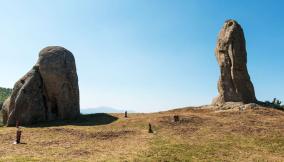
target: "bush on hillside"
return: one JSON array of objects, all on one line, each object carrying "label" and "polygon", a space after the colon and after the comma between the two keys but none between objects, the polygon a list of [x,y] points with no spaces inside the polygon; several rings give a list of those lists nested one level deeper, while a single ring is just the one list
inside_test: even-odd
[{"label": "bush on hillside", "polygon": [[11,94],[12,93],[12,89],[8,88],[4,88],[0,87],[0,102],[4,102]]},{"label": "bush on hillside", "polygon": [[284,110],[284,105],[281,105],[282,102],[279,100],[275,98],[271,101],[273,102],[267,101],[263,102],[264,107],[265,106],[272,107],[277,109]]}]

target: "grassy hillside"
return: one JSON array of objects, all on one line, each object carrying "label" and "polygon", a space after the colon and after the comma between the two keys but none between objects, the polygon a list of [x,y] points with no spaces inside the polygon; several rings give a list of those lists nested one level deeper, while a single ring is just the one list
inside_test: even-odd
[{"label": "grassy hillside", "polygon": [[[77,121],[71,122],[57,122],[50,125],[47,123],[28,128],[23,128],[23,133],[22,142],[25,144],[17,145],[12,144],[15,137],[15,128],[0,127],[0,161],[111,161],[284,161],[284,112],[279,110],[262,108],[260,109],[248,109],[240,112],[239,110],[218,111],[211,109],[183,109],[157,113],[145,114],[130,114],[128,118],[124,118],[124,114],[113,114],[109,115],[105,114],[86,115]],[[153,125],[154,133],[148,133],[148,125],[149,121]],[[173,115],[179,115],[181,119],[179,122],[173,122]]]},{"label": "grassy hillside", "polygon": [[12,91],[12,89],[6,88],[4,88],[0,87],[0,102],[4,102],[6,98],[10,96]]}]

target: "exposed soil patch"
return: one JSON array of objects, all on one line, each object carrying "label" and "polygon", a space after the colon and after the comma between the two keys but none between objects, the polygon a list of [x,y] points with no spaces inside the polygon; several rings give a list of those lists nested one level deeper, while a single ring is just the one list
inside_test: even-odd
[{"label": "exposed soil patch", "polygon": [[188,135],[192,134],[198,130],[200,129],[196,127],[176,127],[178,128],[173,128],[174,132],[174,134],[183,135]]},{"label": "exposed soil patch", "polygon": [[98,132],[92,133],[89,135],[92,139],[93,138],[104,140],[108,140],[113,138],[117,138],[125,136],[136,133],[134,131],[126,130],[120,130],[118,131],[110,131]]},{"label": "exposed soil patch", "polygon": [[37,143],[42,146],[46,146],[59,145],[63,143],[63,141],[57,140],[44,140],[46,141],[41,141]]},{"label": "exposed soil patch", "polygon": [[16,134],[14,133],[15,134],[9,133],[7,134],[0,134],[0,139],[3,141],[11,141],[15,140]]},{"label": "exposed soil patch", "polygon": [[276,117],[278,116],[282,116],[283,118],[284,114],[284,111],[278,110],[271,108],[262,108],[260,109],[252,110],[254,113],[266,116]]},{"label": "exposed soil patch", "polygon": [[218,117],[240,117],[238,116],[242,115],[242,113],[246,113],[247,112],[233,111],[222,111],[224,112],[220,111],[219,112],[215,112],[215,114],[212,114]]},{"label": "exposed soil patch", "polygon": [[268,129],[260,127],[256,127],[244,125],[234,125],[229,129],[228,130],[229,132],[238,133],[245,134],[243,135],[248,135],[259,134],[257,135],[265,134],[269,131]]},{"label": "exposed soil patch", "polygon": [[126,136],[135,134],[135,131],[133,130],[109,130],[94,132],[88,132],[74,129],[66,128],[51,128],[46,130],[47,132],[51,132],[59,134],[63,134],[66,136],[73,136],[77,138],[84,139],[91,139],[93,138],[101,140],[107,140],[115,138],[125,137]]},{"label": "exposed soil patch", "polygon": [[175,121],[174,118],[174,116],[164,116],[159,119],[159,125],[163,125],[163,128],[165,128],[169,130],[171,130],[172,133],[176,135],[191,135],[197,131],[206,123],[210,121],[210,119],[209,118],[201,117],[194,115],[179,115],[179,121]]},{"label": "exposed soil patch", "polygon": [[188,116],[180,115],[179,117],[179,121],[174,122],[174,117],[172,116],[168,116],[160,117],[162,118],[158,121],[161,123],[174,126],[175,125],[187,125],[191,124],[196,125],[194,126],[200,125],[207,121],[209,119],[202,118],[198,116],[192,116],[194,115]]},{"label": "exposed soil patch", "polygon": [[76,150],[69,152],[69,156],[70,155],[74,157],[83,156],[85,157],[91,154],[91,152],[84,149],[78,149],[80,150]]}]

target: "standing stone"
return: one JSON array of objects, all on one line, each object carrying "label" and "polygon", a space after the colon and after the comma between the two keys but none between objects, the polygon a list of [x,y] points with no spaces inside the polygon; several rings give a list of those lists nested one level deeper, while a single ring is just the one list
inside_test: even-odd
[{"label": "standing stone", "polygon": [[69,51],[62,47],[52,46],[41,50],[37,64],[24,76],[20,80],[15,83],[12,94],[4,103],[3,108],[5,111],[7,118],[4,122],[7,122],[7,126],[14,126],[18,120],[23,125],[27,125],[39,122],[40,121],[46,121],[58,119],[74,119],[80,115],[79,98],[79,89],[75,61],[73,54]]},{"label": "standing stone", "polygon": [[75,60],[73,55],[71,52],[64,48],[56,46],[51,46],[44,49],[40,51],[38,63],[39,65],[39,69],[43,82],[45,95],[44,97],[46,102],[48,114],[48,118],[53,119],[73,119],[77,117],[80,113],[79,104],[79,94],[78,79],[76,69]]},{"label": "standing stone", "polygon": [[229,20],[225,22],[225,23],[219,35],[216,48],[215,53],[218,63],[220,67],[221,75],[219,80],[218,85],[219,96],[214,99],[213,104],[218,105],[223,104],[226,102],[235,102],[252,103],[257,101],[255,95],[254,88],[249,76],[247,68],[247,59],[246,44],[242,27],[234,20]]}]

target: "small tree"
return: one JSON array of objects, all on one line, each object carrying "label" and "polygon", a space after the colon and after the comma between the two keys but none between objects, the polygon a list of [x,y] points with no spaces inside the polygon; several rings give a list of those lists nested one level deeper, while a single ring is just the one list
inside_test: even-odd
[{"label": "small tree", "polygon": [[272,104],[276,106],[277,107],[281,107],[281,103],[283,103],[281,101],[275,98],[274,98],[272,102]]}]

